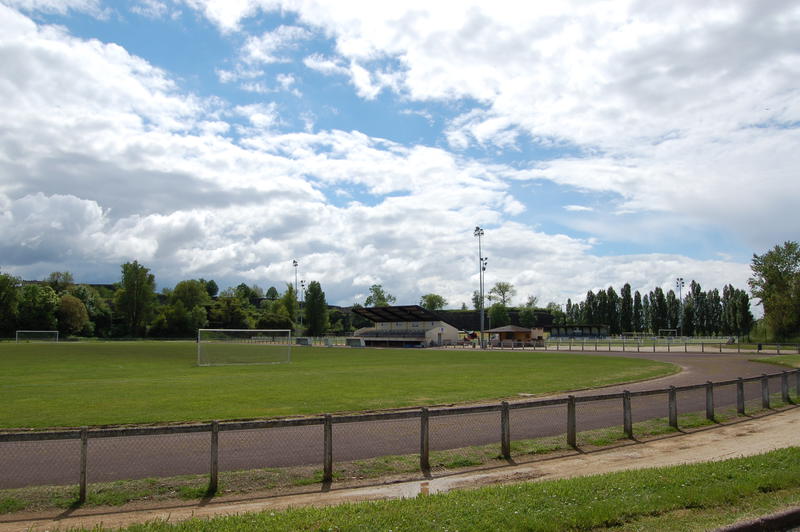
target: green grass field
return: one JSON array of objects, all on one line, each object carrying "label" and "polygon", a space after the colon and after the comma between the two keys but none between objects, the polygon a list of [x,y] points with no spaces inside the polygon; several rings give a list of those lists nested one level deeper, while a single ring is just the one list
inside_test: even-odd
[{"label": "green grass field", "polygon": [[579,478],[490,487],[398,500],[356,503],[320,508],[303,508],[219,517],[208,520],[193,519],[180,523],[157,521],[129,527],[128,531],[151,532],[159,531],[356,530],[434,531],[448,530],[473,531],[495,530],[514,531],[609,530],[708,530],[796,505],[800,499],[800,448],[787,448],[756,456],[715,462],[613,473]]},{"label": "green grass field", "polygon": [[575,354],[510,351],[483,352],[467,350],[363,349],[293,347],[291,364],[197,367],[195,342],[65,342],[61,343],[0,343],[0,405],[0,427],[46,427],[253,418],[440,404],[514,397],[521,393],[543,394],[650,378],[678,371],[673,365],[651,361]]}]

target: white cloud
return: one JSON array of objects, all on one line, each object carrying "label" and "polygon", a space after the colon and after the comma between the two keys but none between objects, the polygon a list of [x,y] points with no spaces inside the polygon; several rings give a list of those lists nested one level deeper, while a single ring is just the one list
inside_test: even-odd
[{"label": "white cloud", "polygon": [[286,26],[282,25],[272,31],[265,32],[260,36],[253,36],[249,37],[243,46],[241,52],[242,57],[245,62],[251,64],[269,63],[288,62],[288,59],[280,56],[280,52],[295,47],[298,41],[308,39],[312,34],[304,28],[293,26]]},{"label": "white cloud", "polygon": [[592,207],[590,207],[582,205],[565,205],[564,208],[565,210],[573,212],[590,212],[594,210]]},{"label": "white cloud", "polygon": [[[304,278],[321,280],[331,302],[346,303],[378,279],[403,303],[417,302],[420,293],[435,289],[456,305],[468,301],[477,281],[473,228],[477,222],[486,228],[487,282],[510,280],[521,292],[557,302],[592,289],[628,281],[643,287],[669,282],[676,272],[711,286],[720,279],[742,287],[747,265],[721,260],[703,261],[675,255],[600,257],[592,240],[535,230],[536,219],[523,220],[525,206],[509,192],[514,179],[544,179],[588,189],[620,191],[626,208],[641,209],[641,199],[670,193],[669,182],[649,192],[626,173],[634,162],[663,164],[691,146],[664,142],[625,158],[597,157],[590,168],[584,160],[557,160],[530,171],[471,159],[438,147],[406,145],[354,131],[328,130],[312,133],[314,117],[307,113],[308,132],[279,133],[280,111],[273,102],[234,106],[184,93],[168,74],[117,45],[76,38],[61,29],[40,25],[0,4],[0,111],[0,231],[7,236],[0,245],[4,271],[25,271],[26,278],[42,278],[50,271],[67,269],[99,281],[112,281],[120,262],[137,259],[153,269],[160,283],[170,284],[187,277],[217,278],[220,282],[275,284],[292,278],[291,259],[299,258]],[[415,73],[410,41],[392,30],[384,37],[385,25],[362,29],[354,17],[341,33],[336,62],[350,76],[355,65],[372,65],[386,50],[408,48],[408,77],[402,79],[382,66],[367,70],[360,90],[373,95],[384,89],[423,94],[410,84]],[[214,4],[189,1],[230,32],[257,7],[244,1]],[[484,127],[475,114],[475,126],[452,129],[467,143],[475,141],[474,129],[488,145],[492,136],[514,131],[507,115]],[[409,15],[395,23],[415,30],[422,43],[413,53],[435,53],[433,20]],[[716,171],[743,181],[752,169],[741,154]],[[435,74],[429,94],[449,94],[444,75]],[[701,196],[693,206],[719,213],[724,210]],[[763,156],[776,149],[772,144],[755,142],[750,147]],[[781,141],[778,159],[786,161],[792,143]],[[474,80],[458,90],[477,94],[482,84]],[[296,82],[287,76],[275,82],[290,89]],[[365,8],[368,17],[378,17],[379,6]],[[249,127],[231,127],[245,117]],[[444,25],[464,22],[460,14]],[[767,177],[767,184],[782,183],[778,177]],[[689,202],[689,194],[681,191],[678,199]],[[749,139],[727,139],[737,146]],[[589,170],[602,177],[583,178]],[[471,48],[478,54],[480,39]],[[792,166],[782,163],[787,176]]]},{"label": "white cloud", "polygon": [[[301,22],[334,38],[336,54],[325,57],[313,54],[304,60],[307,67],[323,73],[348,76],[360,97],[373,100],[384,89],[411,100],[479,102],[454,119],[443,135],[452,148],[462,150],[474,145],[512,149],[530,141],[547,147],[567,146],[580,156],[554,160],[517,177],[548,180],[590,191],[616,194],[618,213],[672,213],[661,218],[667,226],[689,216],[705,228],[729,227],[749,245],[787,238],[788,228],[800,225],[800,213],[787,205],[787,199],[797,196],[797,138],[800,119],[800,55],[794,43],[800,30],[800,6],[790,3],[737,2],[592,2],[520,3],[467,1],[458,3],[413,1],[364,7],[363,3],[283,2],[253,0],[209,18],[227,30],[260,11],[294,11]],[[788,219],[762,218],[769,205],[787,213]],[[207,15],[213,2],[203,2]],[[397,66],[387,71],[386,60]]]}]

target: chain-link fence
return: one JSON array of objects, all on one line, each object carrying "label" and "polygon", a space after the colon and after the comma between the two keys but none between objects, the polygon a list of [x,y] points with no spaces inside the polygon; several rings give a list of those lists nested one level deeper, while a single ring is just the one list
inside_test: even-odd
[{"label": "chain-link fence", "polygon": [[0,433],[0,490],[35,486],[78,485],[79,500],[85,500],[87,484],[188,475],[209,475],[208,492],[217,491],[220,473],[266,487],[285,481],[297,486],[356,478],[367,478],[390,474],[437,474],[455,469],[495,463],[530,461],[542,453],[598,448],[629,439],[647,439],[672,432],[690,430],[744,416],[754,416],[797,403],[800,398],[800,369],[749,378],[661,389],[468,406],[409,409],[391,412],[243,422],[214,422],[191,425],[37,432],[23,431]]}]

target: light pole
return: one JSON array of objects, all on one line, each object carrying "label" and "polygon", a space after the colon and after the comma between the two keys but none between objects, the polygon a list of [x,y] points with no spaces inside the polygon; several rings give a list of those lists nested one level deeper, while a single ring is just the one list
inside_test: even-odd
[{"label": "light pole", "polygon": [[295,296],[297,297],[298,288],[297,271],[298,265],[298,261],[293,259],[292,263],[295,270],[295,281],[294,285],[295,291]]},{"label": "light pole", "polygon": [[676,287],[679,291],[680,313],[678,318],[679,324],[679,332],[681,337],[683,336],[682,331],[683,312],[682,293],[682,288],[685,286],[684,279],[685,278],[679,277],[676,280]]},{"label": "light pole", "polygon": [[305,284],[305,280],[301,279],[300,282],[301,289],[300,294],[300,317],[299,315],[300,322],[301,328],[303,324],[303,306],[304,300]]},{"label": "light pole", "polygon": [[480,297],[479,303],[480,319],[480,340],[481,348],[485,348],[484,335],[484,272],[485,272],[488,259],[482,255],[482,238],[484,234],[484,230],[476,225],[473,235],[478,238],[479,250],[479,275]]}]

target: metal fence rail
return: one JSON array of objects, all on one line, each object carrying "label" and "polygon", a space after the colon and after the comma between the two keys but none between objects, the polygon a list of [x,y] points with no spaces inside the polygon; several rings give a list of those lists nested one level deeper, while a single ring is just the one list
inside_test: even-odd
[{"label": "metal fence rail", "polygon": [[559,440],[570,447],[600,446],[622,438],[636,438],[715,423],[750,413],[797,403],[800,395],[800,369],[767,375],[660,389],[522,401],[474,406],[415,408],[390,412],[253,421],[220,421],[173,426],[82,429],[55,431],[0,432],[0,490],[39,485],[79,484],[79,501],[85,501],[88,483],[190,474],[208,474],[210,492],[217,489],[219,472],[305,465],[322,466],[322,482],[333,481],[334,463],[392,455],[419,455],[419,468],[426,473],[457,462],[460,450],[492,446],[496,456],[506,459],[536,453],[534,442]]}]

